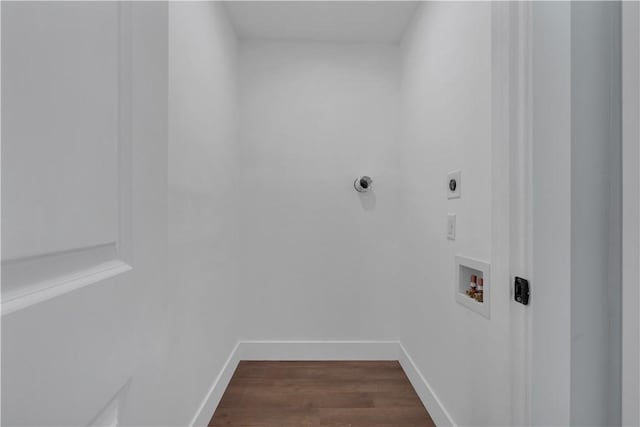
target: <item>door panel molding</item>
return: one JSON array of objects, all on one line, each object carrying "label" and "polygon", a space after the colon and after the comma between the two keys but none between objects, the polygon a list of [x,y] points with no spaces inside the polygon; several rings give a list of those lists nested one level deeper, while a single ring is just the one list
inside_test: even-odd
[{"label": "door panel molding", "polygon": [[[30,283],[15,292],[3,293],[2,306],[2,316],[67,293],[121,274],[131,270],[132,267],[120,260],[108,260],[87,268],[85,268],[74,273],[65,274],[33,283]],[[28,267],[32,270],[32,265]],[[20,273],[15,276],[20,277]]]},{"label": "door panel molding", "polygon": [[[117,27],[117,68],[113,70],[117,75],[118,84],[116,130],[117,140],[115,142],[117,154],[117,207],[115,211],[117,227],[117,240],[108,242],[96,242],[92,245],[2,260],[2,285],[1,312],[5,315],[64,294],[124,273],[132,269],[132,185],[131,132],[132,60],[131,49],[132,36],[131,21],[131,5],[122,2],[117,5],[118,9]],[[72,159],[79,162],[83,159]],[[14,181],[13,185],[20,185]]]}]

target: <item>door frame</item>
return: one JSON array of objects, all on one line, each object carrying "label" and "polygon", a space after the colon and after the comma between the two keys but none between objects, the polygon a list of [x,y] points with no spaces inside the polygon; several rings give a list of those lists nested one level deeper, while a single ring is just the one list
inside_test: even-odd
[{"label": "door frame", "polygon": [[638,171],[640,167],[640,119],[640,2],[622,2],[622,127],[623,173],[622,251],[623,255],[622,264],[622,291],[623,295],[622,302],[622,425],[640,425],[640,292],[639,288],[640,266],[640,175]]},{"label": "door frame", "polygon": [[[494,193],[492,207],[496,213],[505,208],[509,210],[509,235],[507,243],[495,223],[493,228],[494,252],[505,253],[503,248],[508,247],[510,288],[515,275],[532,278],[533,273],[533,120],[533,6],[532,2],[499,2],[493,4],[493,99],[494,165],[509,163],[509,185],[497,181],[506,174],[494,171]],[[640,119],[640,2],[622,2],[622,139],[623,155],[622,264],[622,425],[640,426]],[[532,336],[533,310],[513,303],[510,307],[512,410],[512,425],[533,425],[533,341]],[[496,196],[506,194],[508,202],[501,201]]]},{"label": "door frame", "polygon": [[530,278],[532,270],[532,143],[531,126],[532,104],[531,94],[532,32],[531,19],[532,11],[530,2],[493,2],[492,7],[492,243],[492,274],[494,284],[502,283],[507,287],[499,298],[508,298],[506,318],[509,324],[504,327],[509,335],[508,353],[511,396],[510,407],[511,425],[531,425],[531,312],[530,307],[515,303],[512,284],[515,276]]}]

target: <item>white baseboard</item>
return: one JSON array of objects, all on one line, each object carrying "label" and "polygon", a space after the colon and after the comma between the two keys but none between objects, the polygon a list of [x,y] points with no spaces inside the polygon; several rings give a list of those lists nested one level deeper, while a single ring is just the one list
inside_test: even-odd
[{"label": "white baseboard", "polygon": [[189,425],[191,427],[208,426],[209,422],[215,411],[223,395],[240,360],[239,355],[239,348],[241,343],[237,343],[233,349],[229,356],[197,410]]},{"label": "white baseboard", "polygon": [[437,426],[455,426],[454,422],[406,350],[399,341],[240,341],[236,345],[208,392],[191,422],[190,427],[207,426],[240,360],[262,361],[277,360],[289,361],[300,360],[325,360],[329,361],[344,360],[398,360],[419,397]]},{"label": "white baseboard", "polygon": [[241,360],[250,360],[254,361],[263,360],[284,360],[288,361],[301,360],[324,360],[328,361],[347,360],[398,360],[399,342],[395,341],[244,341],[240,343],[241,355]]},{"label": "white baseboard", "polygon": [[450,415],[425,378],[402,344],[398,343],[400,356],[398,360],[400,364],[423,404],[431,416],[434,422],[438,426],[450,426],[455,427],[456,425]]}]

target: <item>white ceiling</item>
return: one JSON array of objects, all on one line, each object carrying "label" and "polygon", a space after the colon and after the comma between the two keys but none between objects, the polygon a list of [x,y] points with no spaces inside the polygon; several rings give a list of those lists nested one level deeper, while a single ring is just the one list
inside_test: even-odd
[{"label": "white ceiling", "polygon": [[378,42],[396,42],[400,40],[413,14],[418,2],[408,1],[230,1],[226,2],[231,20],[239,37],[245,39],[305,40],[325,41]]}]

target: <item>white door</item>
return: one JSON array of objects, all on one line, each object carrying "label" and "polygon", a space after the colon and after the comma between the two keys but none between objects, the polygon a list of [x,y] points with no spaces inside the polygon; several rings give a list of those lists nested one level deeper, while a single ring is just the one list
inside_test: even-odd
[{"label": "white door", "polygon": [[[166,35],[167,27],[166,4],[135,6],[113,2],[91,3],[77,2],[34,3],[2,2],[2,425],[89,425],[93,420],[128,417],[134,423],[138,415],[117,407],[120,395],[141,393],[142,379],[130,384],[132,374],[147,357],[161,313],[165,273],[158,268],[166,265],[166,162],[167,150]],[[102,413],[107,406],[112,414]]]}]

